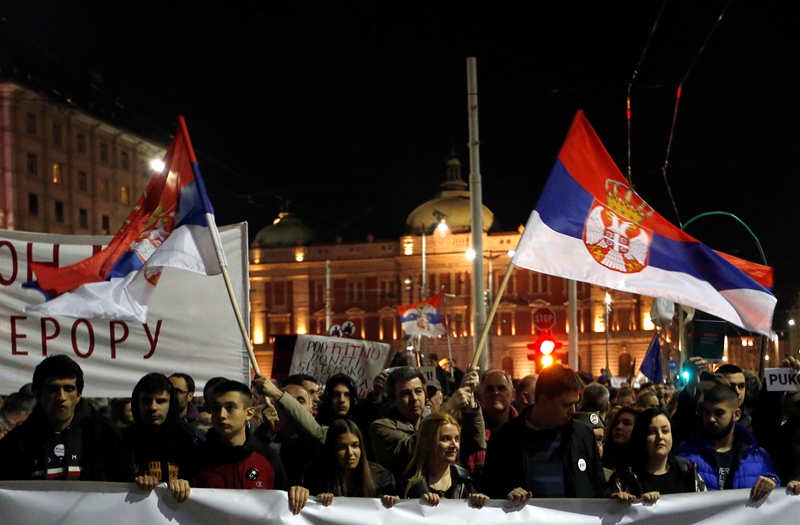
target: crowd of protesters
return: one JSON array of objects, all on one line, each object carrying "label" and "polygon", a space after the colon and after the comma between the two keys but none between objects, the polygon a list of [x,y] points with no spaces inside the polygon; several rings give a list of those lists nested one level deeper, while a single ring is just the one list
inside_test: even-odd
[{"label": "crowd of protesters", "polygon": [[[146,492],[165,482],[177,502],[188,500],[192,488],[286,490],[291,511],[298,514],[312,495],[326,507],[340,497],[380,498],[386,508],[407,497],[435,506],[443,499],[462,499],[479,508],[492,498],[520,504],[532,498],[611,498],[624,503],[641,501],[652,504],[665,494],[746,488],[755,502],[782,485],[790,494],[800,494],[800,396],[765,390],[753,373],[728,363],[713,369],[699,357],[686,361],[690,379],[678,390],[670,383],[647,383],[612,387],[607,377],[578,373],[558,363],[515,382],[503,369],[449,373],[430,355],[437,375],[429,381],[421,368],[398,363],[377,375],[367,396],[359,398],[355,380],[344,374],[333,375],[322,385],[315,377],[296,373],[277,383],[260,376],[248,384],[216,376],[205,383],[199,398],[193,377],[181,372],[145,374],[131,390],[131,398],[101,399],[83,397],[84,379],[80,366],[65,354],[45,358],[36,368],[30,383],[3,397],[0,413],[0,480],[77,480],[131,482]],[[799,361],[789,357],[780,366],[800,370]]]}]

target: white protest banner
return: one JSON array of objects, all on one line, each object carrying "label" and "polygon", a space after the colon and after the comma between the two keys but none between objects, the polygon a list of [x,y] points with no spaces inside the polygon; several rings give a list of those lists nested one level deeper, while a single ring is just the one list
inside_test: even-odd
[{"label": "white protest banner", "polygon": [[[67,354],[81,366],[85,377],[84,395],[90,397],[130,397],[133,388],[140,378],[150,372],[183,372],[193,377],[199,390],[210,377],[221,376],[242,381],[249,381],[249,360],[222,276],[207,276],[166,267],[152,298],[146,323],[110,320],[50,317],[34,312],[25,312],[26,306],[43,302],[45,297],[38,291],[21,286],[35,279],[28,261],[49,262],[62,266],[79,262],[107,244],[112,237],[56,235],[2,230],[0,234],[0,376],[1,394],[7,394],[30,382],[35,366],[48,355]],[[229,265],[229,273],[237,300],[245,320],[249,320],[248,285],[249,275],[246,222],[219,229]]]},{"label": "white protest banner", "polygon": [[800,373],[791,368],[767,368],[765,371],[765,380],[768,391],[793,391],[800,390]]},{"label": "white protest banner", "polygon": [[400,501],[391,509],[384,508],[376,498],[335,498],[328,508],[311,498],[298,516],[289,511],[287,493],[282,491],[217,489],[192,489],[189,500],[177,504],[163,484],[148,493],[127,484],[62,481],[0,482],[0,523],[7,525],[50,524],[69,525],[141,525],[205,525],[209,524],[270,525],[432,525],[447,524],[494,525],[663,525],[686,524],[715,525],[751,525],[756,522],[774,525],[796,525],[799,497],[787,494],[785,489],[776,489],[763,500],[753,504],[749,499],[749,489],[730,490],[661,496],[655,504],[622,503],[606,499],[530,499],[526,504],[513,506],[504,500],[490,500],[483,509],[470,508],[466,500],[442,500],[437,507],[424,506],[417,499]]},{"label": "white protest banner", "polygon": [[380,373],[388,355],[390,348],[390,344],[317,335],[302,334],[297,336],[289,374],[304,373],[314,376],[321,385],[331,376],[338,373],[343,373],[351,377],[355,381],[360,397],[365,397],[371,388],[373,379]]}]

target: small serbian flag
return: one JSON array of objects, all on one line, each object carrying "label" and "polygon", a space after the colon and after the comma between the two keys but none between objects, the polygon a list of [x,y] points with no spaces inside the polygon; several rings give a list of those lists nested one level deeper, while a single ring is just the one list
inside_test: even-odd
[{"label": "small serbian flag", "polygon": [[163,171],[154,176],[119,230],[106,248],[84,261],[61,268],[46,264],[31,263],[37,281],[24,285],[44,292],[47,302],[26,307],[26,311],[34,311],[49,315],[73,317],[146,321],[147,305],[164,267],[175,267],[209,275],[218,275],[227,264],[213,237],[218,235],[211,204],[208,199],[183,117],[179,117],[179,129],[165,157]]},{"label": "small serbian flag", "polygon": [[440,293],[424,301],[408,305],[398,305],[397,308],[401,321],[404,330],[407,335],[422,335],[432,337],[444,335],[446,331],[441,318],[441,314],[440,305],[442,297],[442,291]]},{"label": "small serbian flag", "polygon": [[699,309],[750,331],[771,335],[776,298],[762,283],[771,283],[771,269],[738,260],[712,250],[661,217],[629,186],[580,110],[574,120],[539,200],[528,221],[512,261],[516,265],[538,272],[632,293],[663,299]]}]

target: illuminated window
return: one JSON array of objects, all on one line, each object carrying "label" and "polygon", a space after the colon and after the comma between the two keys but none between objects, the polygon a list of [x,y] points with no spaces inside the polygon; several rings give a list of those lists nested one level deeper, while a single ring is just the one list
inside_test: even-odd
[{"label": "illuminated window", "polygon": [[126,205],[130,204],[129,203],[129,195],[128,188],[125,186],[121,186],[120,189],[120,200],[121,204]]},{"label": "illuminated window", "polygon": [[52,165],[52,183],[56,184],[60,183],[62,178],[62,164],[58,162],[54,162]]}]

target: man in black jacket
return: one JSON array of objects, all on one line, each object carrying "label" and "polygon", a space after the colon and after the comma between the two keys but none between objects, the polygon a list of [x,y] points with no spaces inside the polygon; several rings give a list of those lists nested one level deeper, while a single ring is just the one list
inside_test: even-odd
[{"label": "man in black jacket", "polygon": [[574,371],[556,363],[544,369],[539,376],[535,388],[535,403],[524,410],[520,416],[499,427],[492,435],[488,446],[481,485],[482,491],[492,498],[504,498],[521,503],[532,497],[541,498],[586,498],[605,496],[605,478],[600,457],[592,429],[585,423],[571,419],[579,402],[584,383]]},{"label": "man in black jacket", "polygon": [[66,355],[54,355],[43,360],[35,369],[31,386],[38,403],[29,418],[5,436],[0,443],[0,480],[74,480],[132,482],[134,477],[131,461],[125,449],[120,431],[111,420],[101,415],[81,397],[84,385],[83,373],[79,365]]},{"label": "man in black jacket", "polygon": [[163,373],[149,373],[140,379],[132,392],[132,410],[134,423],[122,431],[125,443],[133,457],[136,475],[135,481],[141,489],[151,490],[160,483],[167,483],[176,501],[181,502],[189,497],[189,481],[193,476],[193,461],[192,450],[199,441],[180,419],[180,405],[172,383]]}]

